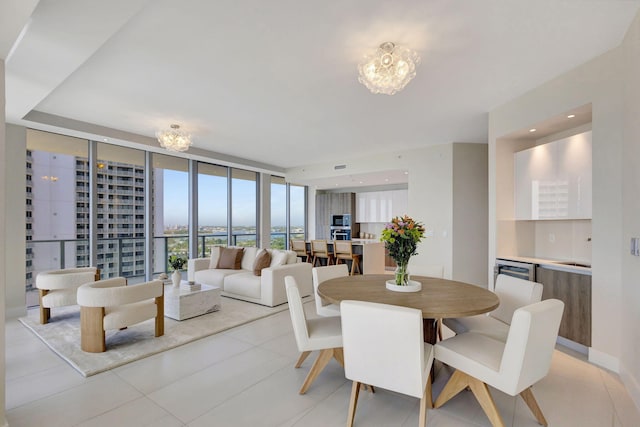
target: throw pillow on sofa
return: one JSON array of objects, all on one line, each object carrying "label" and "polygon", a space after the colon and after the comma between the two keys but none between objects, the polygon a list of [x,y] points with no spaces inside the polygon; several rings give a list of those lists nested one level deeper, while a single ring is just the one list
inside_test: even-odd
[{"label": "throw pillow on sofa", "polygon": [[288,256],[286,252],[278,250],[272,250],[270,267],[273,267],[282,265],[286,265],[287,263]]},{"label": "throw pillow on sofa", "polygon": [[221,269],[230,269],[237,270],[241,269],[241,265],[243,254],[243,248],[222,248],[218,261],[216,268]]},{"label": "throw pillow on sofa", "polygon": [[209,268],[213,269],[217,268],[219,258],[223,248],[219,246],[214,246],[212,247],[211,248],[211,254]]},{"label": "throw pillow on sofa", "polygon": [[264,249],[261,249],[255,259],[253,266],[253,271],[255,276],[261,276],[261,272],[263,268],[269,267],[271,262],[271,256],[269,252]]}]

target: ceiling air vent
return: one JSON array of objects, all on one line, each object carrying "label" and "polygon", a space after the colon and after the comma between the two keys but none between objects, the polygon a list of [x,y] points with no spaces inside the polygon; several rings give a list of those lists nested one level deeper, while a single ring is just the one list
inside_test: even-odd
[{"label": "ceiling air vent", "polygon": [[346,167],[346,165],[342,164],[344,165],[338,165],[334,166],[334,170],[336,170],[345,169]]}]

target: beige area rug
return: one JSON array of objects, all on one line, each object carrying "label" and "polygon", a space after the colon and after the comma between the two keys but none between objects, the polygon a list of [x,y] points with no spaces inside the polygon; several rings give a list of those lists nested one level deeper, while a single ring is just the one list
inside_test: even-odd
[{"label": "beige area rug", "polygon": [[[80,349],[80,310],[78,306],[74,306],[51,309],[51,322],[43,326],[39,322],[39,312],[37,308],[29,310],[27,316],[18,320],[37,335],[42,341],[80,373],[86,377],[159,353],[213,334],[281,312],[288,309],[287,303],[272,308],[228,298],[222,297],[221,310],[186,320],[178,321],[165,317],[165,333],[162,337],[154,338],[154,320],[152,319],[123,330],[107,331],[106,338],[107,351],[103,353],[87,353]],[[302,302],[313,301],[312,296],[304,297]]]}]

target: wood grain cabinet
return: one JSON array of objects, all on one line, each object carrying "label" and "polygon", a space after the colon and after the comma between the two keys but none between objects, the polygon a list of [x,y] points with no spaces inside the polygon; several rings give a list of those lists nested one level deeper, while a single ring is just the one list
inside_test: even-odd
[{"label": "wood grain cabinet", "polygon": [[536,281],[543,284],[543,300],[554,298],[565,302],[564,312],[559,331],[560,336],[589,347],[591,346],[591,309],[592,305],[591,276],[589,275],[551,269],[539,265],[536,270]]},{"label": "wood grain cabinet", "polygon": [[330,225],[331,215],[348,214],[352,214],[352,233],[358,234],[359,229],[355,223],[356,199],[355,193],[316,193],[316,238],[319,239],[330,239]]}]

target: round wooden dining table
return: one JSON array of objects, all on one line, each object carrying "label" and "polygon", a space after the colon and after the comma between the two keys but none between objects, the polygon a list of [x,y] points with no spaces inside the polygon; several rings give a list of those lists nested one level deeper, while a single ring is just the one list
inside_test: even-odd
[{"label": "round wooden dining table", "polygon": [[339,305],[342,300],[357,300],[403,306],[422,310],[424,322],[423,330],[425,342],[435,344],[437,336],[437,318],[465,317],[485,313],[493,310],[499,306],[499,300],[496,294],[483,288],[466,283],[439,278],[420,276],[411,276],[411,280],[420,282],[423,286],[419,292],[397,292],[386,289],[385,281],[394,279],[392,275],[359,275],[342,277],[328,280],[320,284],[318,288],[318,294],[327,301]]}]

